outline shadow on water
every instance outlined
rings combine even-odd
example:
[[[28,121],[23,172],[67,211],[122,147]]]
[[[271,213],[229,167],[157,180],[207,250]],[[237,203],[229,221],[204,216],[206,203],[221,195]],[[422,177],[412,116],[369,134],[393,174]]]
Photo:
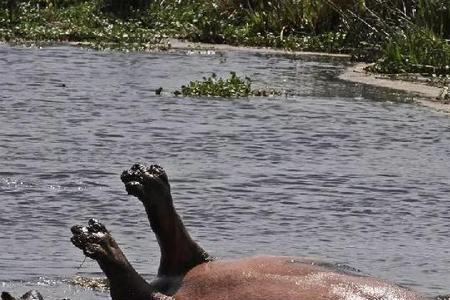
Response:
[[[449,293],[449,229],[450,125],[448,117],[413,105],[394,102],[404,95],[336,80],[336,75],[345,68],[345,62],[330,58],[284,57],[229,52],[218,55],[202,55],[99,52],[63,47],[32,49],[0,46],[0,162],[0,196],[2,205],[0,243],[2,258],[0,262],[2,289],[19,293],[36,286],[49,298],[94,299],[108,298],[107,294],[69,285],[66,281],[77,275],[98,276],[100,269],[89,259],[78,269],[84,257],[70,244],[70,226],[92,217],[98,218],[109,227],[136,269],[150,278],[155,274],[159,259],[159,251],[140,204],[126,195],[119,178],[120,172],[136,161],[157,161],[166,168],[171,179],[175,202],[193,236],[211,253],[220,257],[248,256],[259,253],[321,257],[331,262],[341,262],[366,272],[410,286],[430,295]],[[255,87],[268,86],[292,92],[287,98],[254,98],[234,100],[181,98],[155,95],[154,90],[161,86],[170,91],[213,72],[225,77],[231,71],[252,77]]]

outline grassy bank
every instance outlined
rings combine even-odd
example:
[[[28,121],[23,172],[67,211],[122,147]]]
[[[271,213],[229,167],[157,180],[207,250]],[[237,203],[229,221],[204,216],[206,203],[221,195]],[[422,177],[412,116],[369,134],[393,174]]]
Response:
[[[91,47],[99,49],[112,48],[126,50],[145,50],[161,46],[161,35],[152,28],[145,26],[137,20],[124,20],[101,12],[103,1],[85,1],[59,7],[43,3],[30,1],[32,2],[20,2],[13,13],[4,9],[0,10],[0,40],[15,43],[46,43],[67,41],[85,43]]]
[[[311,8],[300,5],[298,1],[286,1],[283,5],[263,4],[253,7],[243,6],[237,2],[229,1],[153,1],[143,10],[132,10],[124,14],[117,15],[105,9],[106,1],[97,0],[93,1],[72,1],[67,4],[63,1],[32,1],[18,2],[15,9],[8,8],[5,0],[0,10],[0,40],[14,42],[71,41],[87,42],[98,48],[114,43],[120,48],[141,49],[159,43],[163,37],[172,37],[209,43],[225,43],[233,45],[261,46],[300,50],[311,50],[333,52],[348,52],[345,40],[345,34],[342,30],[315,32]]]
[[[356,60],[377,62],[371,70],[383,73],[417,72],[445,76],[450,75],[450,47],[444,39],[450,39],[450,0],[392,0],[388,1],[374,0],[322,0],[318,1],[300,0],[271,1],[253,0],[152,0],[96,0],[92,1],[72,0],[38,0],[26,1],[0,0],[0,40],[12,42],[74,41],[87,43],[96,48],[116,48],[132,50],[142,50],[165,46],[161,42],[166,36],[208,43],[225,43],[233,45],[276,47],[285,49],[351,53]]]

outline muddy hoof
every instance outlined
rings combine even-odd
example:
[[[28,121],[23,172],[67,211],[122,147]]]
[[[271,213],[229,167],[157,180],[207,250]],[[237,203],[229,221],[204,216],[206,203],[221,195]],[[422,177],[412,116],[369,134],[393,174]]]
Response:
[[[43,300],[43,298],[41,294],[38,291],[34,290],[30,290],[30,291],[26,293],[21,297],[20,296],[19,300]],[[7,292],[2,292],[1,297],[2,300],[17,300],[12,295]]]
[[[74,225],[71,229],[73,235],[71,241],[76,247],[82,250],[85,255],[91,258],[95,259],[99,259],[108,256],[110,247],[115,247],[116,243],[115,242],[106,228],[106,227],[95,219],[90,219],[88,222],[88,226]]]
[[[129,194],[134,196],[145,202],[154,202],[160,199],[165,199],[166,196],[170,194],[170,187],[166,173],[163,168],[155,164],[148,166],[141,164],[135,164],[128,170],[123,171],[121,178],[122,181],[125,185],[126,190]]]

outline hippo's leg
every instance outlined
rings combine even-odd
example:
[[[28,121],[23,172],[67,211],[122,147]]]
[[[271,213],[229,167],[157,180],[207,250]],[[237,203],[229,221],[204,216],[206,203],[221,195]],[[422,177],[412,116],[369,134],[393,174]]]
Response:
[[[161,278],[170,278],[183,276],[191,269],[197,265],[212,260],[212,259],[189,235],[174,207],[168,178],[163,168],[157,165],[145,166],[141,164],[135,164],[130,169],[123,172],[121,178],[128,193],[138,198],[144,205],[152,229],[156,235],[161,251],[161,257],[158,275]]]
[[[43,300],[43,298],[41,294],[38,291],[34,290],[30,290],[21,297],[20,298],[19,300]],[[10,293],[6,292],[2,292],[1,297],[2,300],[16,300]]]
[[[135,270],[128,261],[116,242],[103,224],[94,219],[90,219],[87,226],[75,225],[71,229],[73,235],[71,239],[72,243],[77,247],[82,250],[85,255],[97,261],[103,271],[107,277],[110,283],[110,292],[113,300],[155,300],[159,291],[152,285],[146,282]]]

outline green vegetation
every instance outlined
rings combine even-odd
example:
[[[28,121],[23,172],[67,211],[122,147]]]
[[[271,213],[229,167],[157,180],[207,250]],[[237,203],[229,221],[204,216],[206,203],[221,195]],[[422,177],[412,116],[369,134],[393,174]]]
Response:
[[[414,30],[409,30],[396,34],[387,42],[382,49],[382,53],[381,57],[373,67],[371,67],[371,71],[382,73],[423,73],[439,75],[450,75],[450,45],[438,37],[432,32],[426,29],[418,29]]]
[[[51,5],[42,6],[33,2],[22,2],[14,13],[12,18],[6,10],[0,9],[0,40],[16,43],[26,43],[30,42],[37,43],[58,42],[63,41],[84,43],[92,47],[100,49],[110,48],[128,50],[143,50],[157,47],[161,47],[161,38],[155,30],[145,27],[138,21],[113,18],[101,12],[100,7],[101,1],[85,1],[57,9]]]
[[[175,95],[192,96],[221,97],[225,98],[236,97],[260,96],[281,95],[281,92],[273,90],[251,90],[251,81],[248,77],[242,78],[238,76],[235,72],[230,72],[230,77],[226,79],[218,78],[214,72],[209,78],[204,77],[202,81],[192,81],[186,86],[182,86],[180,91],[175,91]]]
[[[183,1],[160,1],[151,5],[145,17],[145,23],[162,31],[167,35],[199,42],[214,43],[224,43],[234,45],[257,46],[283,48],[299,50],[312,50],[338,52],[345,51],[345,33],[340,30],[315,30],[319,26],[317,14],[325,6],[315,7],[315,2],[294,0],[276,1],[240,1],[232,0],[196,1],[187,0]]]
[[[296,50],[307,50],[351,53],[356,60],[377,62],[370,70],[384,73],[419,72],[444,76],[449,75],[450,47],[445,40],[450,38],[450,0],[294,0],[274,1],[252,0],[27,0],[0,0],[0,40],[19,43],[36,42],[75,41],[97,48],[115,48],[129,50],[145,50],[164,46],[164,38],[172,37],[210,43],[225,43],[235,45],[275,47]]]

